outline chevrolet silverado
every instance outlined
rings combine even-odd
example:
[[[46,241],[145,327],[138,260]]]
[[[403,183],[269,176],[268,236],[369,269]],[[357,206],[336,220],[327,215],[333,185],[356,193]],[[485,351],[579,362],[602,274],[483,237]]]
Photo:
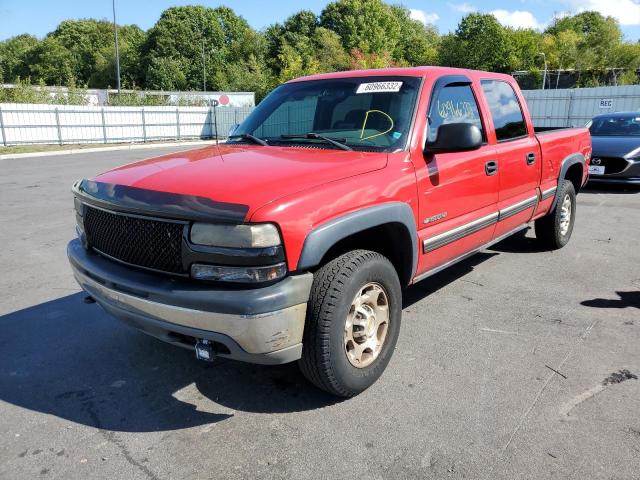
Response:
[[[591,141],[587,128],[557,130],[536,134],[524,99],[514,79],[507,75],[451,68],[419,67],[329,73],[292,80],[274,89],[234,131],[226,143],[129,164],[73,185],[77,238],[69,243],[67,253],[76,279],[87,294],[112,315],[155,337],[195,351],[199,360],[214,360],[217,356],[267,365],[298,361],[303,374],[318,387],[343,398],[356,395],[378,380],[391,358],[401,326],[403,288],[426,278],[533,223],[537,239],[550,250],[565,246],[573,232],[577,194],[588,178]]]

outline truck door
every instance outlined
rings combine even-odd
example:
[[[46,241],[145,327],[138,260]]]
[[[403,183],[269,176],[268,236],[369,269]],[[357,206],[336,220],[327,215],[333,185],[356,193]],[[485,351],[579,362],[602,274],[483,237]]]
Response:
[[[525,121],[526,117],[522,107],[523,100],[519,97],[511,84],[502,80],[482,80],[481,85],[494,128],[498,166],[499,192],[498,206],[499,216],[495,231],[496,238],[507,233],[529,221],[538,202],[538,189],[542,162],[539,145],[534,135],[533,127]]]
[[[496,155],[495,148],[485,142],[479,150],[441,153],[423,153],[421,148],[415,150],[413,160],[416,170],[419,204],[418,231],[422,252],[418,266],[418,274],[429,272],[491,240],[497,219],[498,177],[495,173]],[[424,141],[435,139],[439,126],[445,123],[465,122],[474,124],[481,129],[486,141],[486,134],[477,100],[479,87],[464,75],[446,75],[438,79],[434,84],[429,102],[427,127]]]

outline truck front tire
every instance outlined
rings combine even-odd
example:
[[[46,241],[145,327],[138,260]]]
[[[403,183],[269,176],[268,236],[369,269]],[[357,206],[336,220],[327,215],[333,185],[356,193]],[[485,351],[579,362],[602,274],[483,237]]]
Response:
[[[308,307],[304,333],[302,358],[299,362],[301,370],[307,379],[318,387],[336,396],[351,397],[365,390],[377,380],[385,369],[393,353],[400,329],[401,317],[401,286],[395,269],[388,259],[376,252],[364,250],[355,250],[344,254],[329,262],[315,273]]]
[[[574,186],[571,181],[565,179],[560,182],[557,191],[557,201],[554,210],[547,215],[535,221],[535,228],[536,238],[546,247],[550,249],[558,249],[564,247],[568,242],[571,236],[573,230],[576,210],[576,194]]]

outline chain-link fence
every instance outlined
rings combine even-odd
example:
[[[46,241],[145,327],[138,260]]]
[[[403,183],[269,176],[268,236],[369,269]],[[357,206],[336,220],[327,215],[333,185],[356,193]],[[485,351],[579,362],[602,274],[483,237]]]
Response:
[[[20,104],[0,104],[0,145],[41,144],[106,143],[139,142],[168,140],[226,138],[232,126],[242,122],[254,107],[174,107],[170,106],[148,107],[99,107],[64,105]]]

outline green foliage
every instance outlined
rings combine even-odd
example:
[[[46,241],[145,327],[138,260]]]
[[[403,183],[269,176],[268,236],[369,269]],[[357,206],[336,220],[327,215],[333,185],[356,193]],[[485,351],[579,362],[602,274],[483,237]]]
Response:
[[[614,82],[621,84],[639,83],[636,72],[640,67],[640,44],[625,41],[616,19],[588,11],[554,20],[544,32],[503,27],[492,14],[471,13],[463,18],[454,32],[441,36],[434,27],[412,19],[407,8],[377,0],[333,0],[318,15],[308,10],[302,10],[260,32],[254,30],[229,7],[182,6],[166,9],[148,33],[133,25],[118,26],[122,88],[128,89],[183,90],[202,90],[204,69],[207,90],[254,91],[259,101],[277,84],[299,76],[339,70],[437,64],[502,72],[527,71],[520,81],[526,86],[539,85],[544,67],[542,51],[551,70],[569,70],[577,86],[597,85]],[[55,30],[42,39],[24,34],[0,42],[0,81],[18,83],[17,88],[0,92],[2,101],[82,102],[85,94],[81,87],[103,88],[116,86],[113,24],[103,20],[84,19],[62,21]],[[109,99],[113,105],[141,105],[164,104],[166,97],[123,94]],[[44,85],[63,85],[71,87],[68,94],[58,97],[26,87],[31,82]]]
[[[541,34],[532,29],[517,29],[505,28],[508,40],[511,45],[510,71],[519,70],[533,70],[540,65],[540,57],[542,38]]]
[[[624,42],[622,33],[616,20],[611,17],[605,17],[598,12],[586,11],[576,15],[557,19],[545,30],[541,48],[546,55],[550,69],[572,69],[578,71],[576,81],[578,86],[597,86],[607,81],[626,82],[638,83],[635,72],[640,66],[639,48],[637,44]],[[606,70],[613,68],[621,68],[626,69],[626,73],[619,79],[616,75]]]
[[[71,87],[65,92],[57,92],[53,93],[46,89],[44,82],[42,81],[36,86],[31,85],[29,81],[23,81],[18,78],[12,88],[0,87],[0,103],[24,103],[47,104],[79,105],[86,104],[86,89]]]
[[[28,81],[23,81],[18,78],[16,80],[13,88],[0,87],[0,103],[39,103],[46,104],[53,103],[48,92],[40,88],[33,88]]]
[[[143,63],[146,67],[146,84],[152,88],[167,89],[185,89],[194,90],[203,88],[203,70],[206,69],[206,82],[209,89],[219,89],[220,77],[217,70],[236,63],[239,58],[233,53],[238,52],[245,61],[250,55],[261,56],[258,42],[249,42],[246,38],[256,39],[255,34],[244,19],[226,7],[211,8],[200,6],[185,6],[183,7],[172,7],[164,11],[156,24],[152,27],[142,48]]]
[[[138,93],[130,93],[112,93],[109,95],[107,104],[110,106],[163,106],[169,104],[167,96],[161,95],[144,95],[142,92]]]
[[[0,79],[4,82],[12,82],[21,77],[28,76],[28,70],[26,58],[30,50],[38,44],[38,39],[28,34],[22,34],[0,42]]]
[[[401,6],[392,6],[391,9],[395,17],[399,23],[399,36],[393,54],[393,58],[399,63],[411,66],[424,65],[432,65],[437,62],[440,39],[437,30],[432,26],[428,25],[424,25],[419,21],[410,18],[410,14],[408,10]]]
[[[320,22],[322,26],[337,33],[341,39],[344,48],[349,51],[356,48],[365,53],[374,53],[391,52],[395,50],[401,32],[400,21],[394,14],[395,10],[381,0],[339,0],[327,5],[320,15]]]
[[[27,70],[30,78],[35,81],[39,82],[43,82],[47,85],[66,85],[75,84],[74,65],[74,59],[72,54],[55,37],[49,36],[29,50],[26,57]]]
[[[440,63],[446,65],[498,72],[509,72],[514,51],[513,45],[510,41],[507,29],[502,26],[493,15],[476,13],[471,13],[463,18],[454,34],[446,36],[443,40],[440,51]]]

